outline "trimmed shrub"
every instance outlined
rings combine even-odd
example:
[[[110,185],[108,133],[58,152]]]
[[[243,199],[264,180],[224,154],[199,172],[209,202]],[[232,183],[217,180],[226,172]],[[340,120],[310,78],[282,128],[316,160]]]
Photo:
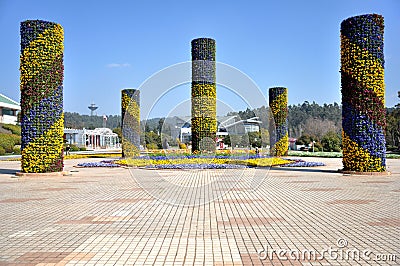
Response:
[[[15,145],[19,143],[17,142],[20,141],[20,137],[15,135],[10,134],[0,133],[0,147],[2,147],[5,151],[7,153],[12,153]]]
[[[5,153],[6,153],[4,148],[1,146],[0,147],[0,156],[5,155]]]
[[[20,136],[21,136],[21,127],[17,125],[9,124],[3,124],[1,125],[4,129],[9,130],[13,133],[11,134],[14,134]]]
[[[21,148],[19,147],[14,147],[13,150],[13,154],[16,155],[20,155],[21,153]]]
[[[179,143],[179,149],[187,149],[187,147],[185,143]]]
[[[147,144],[146,145],[147,149],[153,149],[151,150],[158,149],[158,145],[155,143],[149,143]]]

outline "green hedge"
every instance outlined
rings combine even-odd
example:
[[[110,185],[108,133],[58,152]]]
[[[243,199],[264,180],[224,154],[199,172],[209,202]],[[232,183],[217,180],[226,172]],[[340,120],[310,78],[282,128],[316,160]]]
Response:
[[[21,137],[16,135],[10,134],[0,133],[0,147],[2,147],[5,151],[7,153],[12,153],[15,145],[20,145],[21,143]]]
[[[21,134],[21,127],[17,125],[9,124],[2,124],[1,127],[7,130],[9,130],[13,133],[12,134],[20,136]]]
[[[0,148],[0,156],[5,155],[5,150],[1,145]]]
[[[80,148],[77,146],[73,144],[64,144],[64,151],[66,151],[66,147],[69,145],[70,146],[70,150],[71,152],[80,151]]]
[[[20,155],[21,154],[21,150],[20,146],[15,146],[13,149],[13,154],[16,155]]]

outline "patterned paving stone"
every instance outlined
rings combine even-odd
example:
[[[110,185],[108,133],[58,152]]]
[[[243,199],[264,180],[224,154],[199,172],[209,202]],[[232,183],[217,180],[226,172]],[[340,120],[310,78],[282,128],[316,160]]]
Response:
[[[10,199],[6,199],[0,200],[0,203],[20,203],[32,201],[41,201],[47,199],[45,198],[8,198]]]
[[[31,190],[34,191],[40,191],[38,192],[43,191],[59,191],[68,190],[75,189],[77,188],[72,188],[68,187],[64,188],[60,188],[52,187],[53,188],[49,188],[35,189]]]
[[[361,183],[372,184],[386,184],[394,182],[392,181],[366,181]]]
[[[317,183],[320,181],[312,181],[308,180],[305,180],[301,181],[291,181],[286,183],[293,183],[302,184],[313,183]]]
[[[301,190],[303,191],[318,192],[325,192],[334,191],[343,190],[340,188],[310,188],[306,189]]]
[[[368,225],[375,226],[381,226],[385,227],[391,226],[396,227],[400,227],[400,218],[378,218],[379,221],[377,222],[369,222]]]
[[[376,202],[376,200],[371,200],[355,199],[342,199],[340,200],[336,200],[328,202],[326,203],[331,204],[368,204],[374,202]]]
[[[19,162],[0,161],[0,169],[5,169],[0,176],[0,266],[21,265],[256,265],[398,265],[400,260],[400,165],[398,160],[387,160],[391,176],[345,176],[335,171],[341,168],[340,159],[312,158],[308,160],[325,162],[327,166],[310,169],[304,168],[275,168],[271,169],[174,171],[169,170],[74,168],[77,163],[97,160],[98,159],[65,160],[65,170],[74,170],[71,176],[54,177],[16,178],[9,174],[19,169]]]

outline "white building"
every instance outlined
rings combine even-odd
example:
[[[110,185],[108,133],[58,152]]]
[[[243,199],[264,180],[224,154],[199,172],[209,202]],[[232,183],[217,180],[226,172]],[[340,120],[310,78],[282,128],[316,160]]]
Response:
[[[218,129],[216,133],[218,140],[222,140],[224,136],[229,135],[243,135],[250,132],[258,132],[260,128],[261,121],[259,121],[259,117],[255,117],[248,119],[242,120],[237,116],[223,116],[217,118]],[[171,133],[171,137],[174,139],[179,139],[182,143],[186,143],[190,142],[191,138],[191,116],[175,116],[173,117],[169,117],[165,119],[163,127],[167,127]]]
[[[97,128],[93,130],[83,129],[78,129],[64,128],[64,136],[67,143],[75,145],[79,147],[84,147],[88,149],[111,149],[120,148],[120,145],[118,135],[108,128]]]
[[[237,117],[238,116],[226,116],[228,117],[223,117],[219,119],[218,132],[228,132],[232,134],[242,135],[251,132],[258,132],[260,129],[260,125],[262,122],[258,120],[259,118],[260,117],[255,117],[243,120],[241,120],[235,121]]]
[[[9,124],[17,124],[17,114],[21,109],[19,103],[9,98],[2,94],[0,94],[0,123]]]

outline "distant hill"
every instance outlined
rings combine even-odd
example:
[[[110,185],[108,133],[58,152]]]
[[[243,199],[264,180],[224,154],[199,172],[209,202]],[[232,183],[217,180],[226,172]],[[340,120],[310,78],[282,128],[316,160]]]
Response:
[[[320,105],[314,102],[310,103],[306,101],[304,103],[295,105],[288,105],[288,128],[290,137],[297,138],[304,134],[321,136],[330,131],[337,132],[340,136],[342,113],[341,106],[337,103]],[[396,146],[400,145],[400,104],[394,108],[387,108],[387,123],[386,136],[387,144],[391,146]],[[65,127],[81,129],[83,128],[92,129],[98,127],[102,127],[103,120],[102,116],[96,116],[82,115],[75,113],[65,112]],[[237,115],[242,119],[247,119],[253,117],[257,114],[262,122],[261,127],[267,130],[268,124],[268,117],[269,107],[262,106],[253,110],[248,109],[236,112],[230,112],[226,115]],[[156,133],[160,130],[163,122],[163,118],[153,118],[146,121],[141,121],[142,131],[148,132],[152,131]],[[107,127],[113,129],[121,125],[121,115],[112,115],[107,117]]]
[[[328,122],[331,127],[333,127],[333,131],[338,131],[341,127],[341,107],[338,103],[320,105],[314,102],[310,104],[308,101],[297,105],[289,105],[288,108],[289,112],[288,117],[290,137],[294,137],[298,138],[302,133],[312,130],[307,128],[307,120],[309,124],[313,124],[309,121],[314,121],[316,118],[318,123]],[[92,129],[102,127],[103,123],[103,116],[96,116],[82,115],[78,113],[65,112],[65,127],[72,128],[83,129],[81,128]],[[268,125],[268,107],[263,106],[253,110],[247,109],[243,111],[234,112],[230,112],[226,115],[237,115],[242,119],[247,119],[255,116],[259,116],[262,122],[261,127],[267,129]],[[106,127],[113,129],[121,126],[121,115],[109,115],[107,119]],[[160,127],[159,121],[164,118],[153,118],[146,121],[146,131],[152,131],[157,132]],[[141,124],[145,124],[143,120]],[[143,127],[141,131],[145,131]]]
[[[302,104],[288,106],[288,124],[289,136],[296,138],[300,137],[302,133],[312,133],[306,131],[311,131],[311,124],[315,124],[329,126],[331,131],[340,131],[341,127],[341,107],[338,103],[320,105],[314,102],[310,104],[307,101]],[[243,119],[247,119],[255,116],[259,116],[262,122],[261,127],[267,129],[268,125],[268,116],[269,108],[264,106],[252,110],[248,109],[244,111],[234,112],[229,112],[228,115],[237,115]]]
[[[64,112],[64,126],[67,128],[84,129],[82,128],[90,129],[99,128],[103,127],[103,116],[98,116],[82,115],[78,113],[74,112]],[[106,127],[112,129],[116,128],[121,126],[121,115],[111,115],[107,117]],[[156,132],[159,125],[160,118],[153,118],[146,121],[146,125],[147,131],[152,131]],[[142,120],[142,126],[144,123]]]
[[[90,129],[99,128],[103,127],[103,116],[98,116],[82,115],[78,113],[74,112],[73,113],[69,112],[65,112],[64,115],[64,125],[66,128],[70,128],[83,129],[83,128]],[[106,125],[107,128],[113,129],[117,127],[120,127],[121,123],[121,116],[117,115],[109,115],[111,116],[107,116],[107,120]]]

